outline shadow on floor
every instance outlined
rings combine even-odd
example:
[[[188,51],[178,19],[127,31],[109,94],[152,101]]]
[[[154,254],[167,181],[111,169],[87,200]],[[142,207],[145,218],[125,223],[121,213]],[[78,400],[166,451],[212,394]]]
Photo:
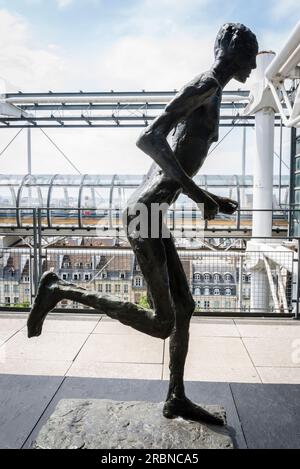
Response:
[[[0,375],[0,448],[29,448],[41,427],[52,413],[59,400],[69,398],[111,399],[115,400],[144,401],[160,402],[164,400],[167,390],[167,382],[161,381],[127,380],[88,378]],[[200,404],[220,404],[226,408],[228,422],[236,448],[300,448],[300,385],[240,384],[187,382],[186,386],[187,394],[191,399]]]

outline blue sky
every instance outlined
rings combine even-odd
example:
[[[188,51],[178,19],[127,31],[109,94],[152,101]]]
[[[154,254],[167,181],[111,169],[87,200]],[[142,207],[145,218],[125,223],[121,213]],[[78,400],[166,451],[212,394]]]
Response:
[[[90,46],[90,40],[104,40],[105,45],[111,43],[124,34],[131,33],[131,25],[132,17],[147,3],[140,0],[0,0],[0,7],[21,16],[27,20],[34,36],[39,38],[40,44],[45,45],[50,42],[57,41],[67,49],[72,50],[75,44],[80,48]],[[153,7],[151,13],[152,18],[161,21],[160,9],[165,16],[167,9],[170,17],[177,20],[177,25],[180,30],[201,34],[201,26],[207,22],[214,23],[223,20],[238,21],[243,22],[254,29],[258,36],[263,36],[266,30],[288,31],[296,23],[292,8],[298,6],[296,1],[285,0],[283,6],[276,0],[254,0],[247,2],[243,0],[235,0],[229,1],[223,0],[182,2],[185,7],[180,9],[180,15],[176,15],[177,10],[176,3],[182,3],[176,1],[160,2],[166,6],[153,2]],[[161,34],[168,34],[167,30],[160,30]],[[104,45],[97,42],[97,47]]]
[[[200,72],[210,67],[213,59],[213,43],[218,30],[225,21],[243,22],[257,34],[261,49],[279,50],[293,27],[298,22],[299,0],[121,0],[0,0],[0,76],[5,79],[7,90],[21,89],[25,91],[64,90],[107,90],[172,89],[180,87]],[[114,172],[115,164],[120,172],[127,172],[130,165],[133,172],[144,172],[149,164],[148,158],[141,155],[134,145],[138,131],[108,131],[84,133],[79,137],[77,132],[52,131],[51,135],[84,172]],[[216,163],[220,171],[229,172],[240,167],[240,145],[233,150],[232,142],[241,141],[239,133],[223,144],[214,154],[214,159],[208,161],[204,169],[208,174],[215,172]],[[51,150],[38,134],[34,139],[34,172],[72,172],[70,168]],[[20,162],[16,166],[19,172],[25,171],[24,154],[26,147],[21,137],[7,153],[7,157],[0,161],[0,171],[12,172],[10,155]],[[39,158],[41,151],[52,161],[49,167]],[[251,152],[253,148],[253,139],[249,139],[249,172],[251,172]],[[3,145],[12,137],[7,130],[1,137]],[[99,154],[100,150],[112,158],[106,158],[104,168]],[[229,86],[232,90],[241,85],[233,82]],[[122,148],[123,154],[119,156],[119,148]],[[229,158],[233,165],[228,165]]]

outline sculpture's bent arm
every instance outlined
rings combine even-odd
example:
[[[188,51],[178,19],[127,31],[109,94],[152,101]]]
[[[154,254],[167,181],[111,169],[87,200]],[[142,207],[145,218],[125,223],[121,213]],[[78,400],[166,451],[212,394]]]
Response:
[[[188,117],[192,112],[198,108],[210,97],[216,92],[218,85],[215,80],[209,79],[199,85],[188,85],[180,91],[168,105],[163,113],[155,119],[151,125],[141,134],[137,142],[137,146],[145,153],[151,157],[162,169],[166,175],[177,182],[188,196],[197,203],[207,203],[212,208],[215,206],[217,214],[217,204],[200,188],[193,181],[184,170],[176,158],[167,140],[167,136],[176,125],[182,120]]]

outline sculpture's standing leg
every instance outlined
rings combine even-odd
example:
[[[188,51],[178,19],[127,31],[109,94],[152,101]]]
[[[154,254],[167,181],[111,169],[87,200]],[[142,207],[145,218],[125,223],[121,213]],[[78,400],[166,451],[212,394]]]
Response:
[[[174,418],[179,416],[185,418],[198,421],[205,421],[212,424],[223,425],[224,421],[222,419],[210,414],[199,406],[190,401],[185,395],[184,382],[184,371],[185,363],[188,351],[190,321],[194,311],[195,305],[185,273],[174,243],[172,238],[164,240],[166,252],[171,293],[175,309],[175,323],[174,328],[170,337],[170,362],[169,366],[170,372],[170,380],[167,398],[164,408],[164,416],[168,418]]]
[[[170,383],[167,400],[173,397],[181,398],[185,396],[183,379],[185,362],[188,350],[190,321],[195,309],[195,303],[180,259],[173,241],[173,239],[164,240],[167,257],[170,287],[175,309],[175,326],[170,337]]]

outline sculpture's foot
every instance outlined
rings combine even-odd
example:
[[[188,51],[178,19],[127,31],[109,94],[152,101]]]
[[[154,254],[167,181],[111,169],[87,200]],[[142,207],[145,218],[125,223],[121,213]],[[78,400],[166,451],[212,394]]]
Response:
[[[42,275],[35,300],[29,315],[27,323],[28,335],[29,338],[34,337],[41,335],[43,323],[47,315],[56,305],[61,299],[61,298],[58,292],[57,283],[59,280],[58,276],[52,272],[47,272]]]
[[[181,417],[185,419],[204,423],[221,426],[225,426],[225,421],[220,417],[215,416],[211,414],[199,406],[195,404],[185,397],[180,399],[174,397],[166,401],[163,410],[163,414],[165,418],[172,419],[179,417]]]

